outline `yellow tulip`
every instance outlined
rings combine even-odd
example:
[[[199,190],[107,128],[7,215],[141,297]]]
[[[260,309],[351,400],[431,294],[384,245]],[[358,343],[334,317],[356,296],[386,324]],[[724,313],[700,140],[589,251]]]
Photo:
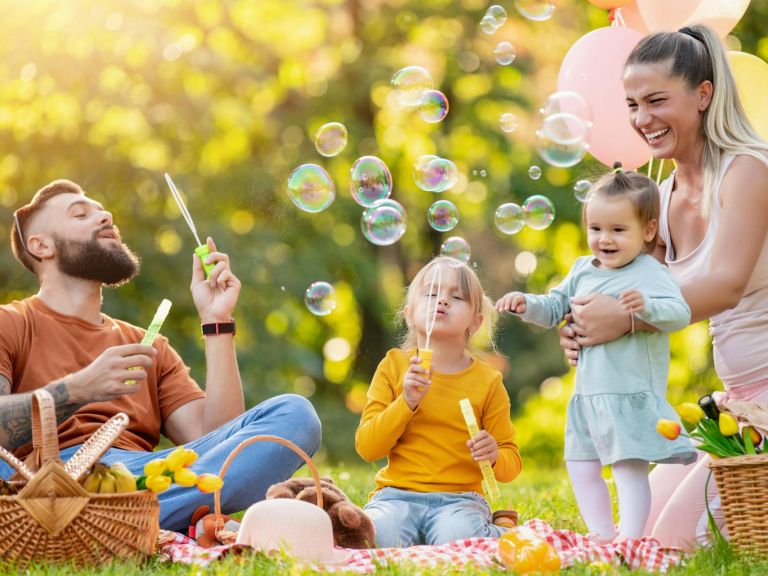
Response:
[[[144,473],[147,477],[154,476],[161,476],[166,469],[166,461],[163,459],[154,459],[146,464],[144,467]]]
[[[171,483],[171,478],[168,476],[163,475],[159,476],[148,476],[146,480],[146,487],[150,490],[155,493],[159,493],[165,491],[169,487]]]
[[[670,440],[674,440],[677,439],[681,432],[681,427],[679,423],[673,420],[665,419],[659,419],[656,428],[659,433],[666,438]]]
[[[196,485],[199,490],[204,493],[210,493],[220,489],[223,485],[223,480],[218,476],[209,473],[206,473],[198,475]]]
[[[762,437],[759,431],[757,431],[754,427],[750,426],[745,426],[742,432],[742,438],[749,434],[751,438],[753,446],[758,447],[762,441]]]
[[[184,467],[187,457],[185,448],[182,446],[180,446],[167,455],[166,460],[167,469],[172,472],[174,472]]]
[[[196,462],[198,458],[198,454],[193,450],[189,449],[185,449],[185,457],[184,466],[185,468],[190,466]]]
[[[690,402],[686,402],[677,406],[677,411],[683,422],[692,426],[695,427],[705,415],[701,407],[697,404]]]
[[[187,468],[182,468],[174,472],[173,478],[175,482],[179,485],[184,487],[188,487],[195,486],[198,477],[196,473]]]
[[[729,414],[721,411],[718,422],[720,431],[725,437],[736,435],[739,431],[739,427],[737,421]]]

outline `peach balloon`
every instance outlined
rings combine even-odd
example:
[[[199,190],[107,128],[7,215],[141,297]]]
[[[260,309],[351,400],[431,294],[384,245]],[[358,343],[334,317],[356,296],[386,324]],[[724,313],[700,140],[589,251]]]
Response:
[[[566,55],[561,65],[558,80],[558,91],[568,90],[577,92],[590,104],[593,114],[589,152],[599,161],[609,167],[619,160],[626,169],[634,169],[646,163],[651,155],[645,142],[630,125],[622,78],[625,62],[631,51],[643,36],[640,32],[629,28],[614,26],[593,30],[576,41]]]
[[[622,7],[617,10],[617,14],[621,16],[619,22],[628,27],[643,33],[644,34],[649,33],[649,29],[643,20],[635,2]]]
[[[728,55],[731,66],[738,90],[740,99],[750,123],[762,138],[768,140],[768,108],[765,104],[765,96],[768,92],[768,63],[751,54],[731,50]]]
[[[636,0],[637,7],[642,18],[649,30],[653,31],[668,30],[677,30],[683,26],[695,24],[705,24],[711,27],[722,37],[726,36],[735,26],[744,14],[751,0],[678,0],[672,2],[668,0]]]
[[[598,8],[609,9],[620,7],[628,4],[634,0],[587,0],[592,4],[598,7]]]

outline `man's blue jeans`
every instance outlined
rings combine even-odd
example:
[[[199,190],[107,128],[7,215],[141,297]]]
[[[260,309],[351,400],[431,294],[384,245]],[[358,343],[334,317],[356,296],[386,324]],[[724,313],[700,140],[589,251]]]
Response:
[[[218,474],[225,460],[243,440],[259,435],[274,435],[290,440],[311,455],[319,448],[321,437],[320,421],[311,403],[302,396],[286,394],[264,401],[218,429],[184,446],[199,453],[199,459],[190,467],[193,472]],[[231,513],[245,509],[253,503],[264,498],[266,490],[273,484],[289,478],[305,462],[288,448],[273,442],[256,442],[245,448],[233,461],[225,474],[221,502],[223,513]],[[160,506],[160,526],[165,529],[179,531],[187,529],[192,513],[201,505],[208,504],[213,512],[213,494],[203,494],[193,486],[187,488],[172,484],[171,488],[158,495]],[[145,464],[153,459],[164,457],[174,449],[152,452],[131,451],[112,448],[100,460],[107,463],[123,462],[134,475],[141,475]],[[61,451],[61,460],[67,461],[80,446],[72,446]],[[0,476],[7,479],[14,471],[4,462],[0,462]]]

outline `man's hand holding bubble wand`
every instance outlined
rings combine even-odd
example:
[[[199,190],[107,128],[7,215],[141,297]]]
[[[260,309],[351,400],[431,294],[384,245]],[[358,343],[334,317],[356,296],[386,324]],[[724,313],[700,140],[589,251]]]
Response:
[[[152,345],[158,334],[162,325],[168,314],[172,305],[171,301],[167,299],[163,299],[156,312],[141,342],[142,345]],[[131,380],[125,381],[126,385],[135,385],[137,381]]]
[[[179,191],[168,173],[165,173],[165,178],[173,197],[177,204],[188,226],[192,232],[198,245],[194,250],[201,262],[205,271],[206,277],[209,277],[215,265],[214,263],[207,263],[206,260],[210,253],[210,247],[206,244],[202,243],[197,233],[195,225]]]

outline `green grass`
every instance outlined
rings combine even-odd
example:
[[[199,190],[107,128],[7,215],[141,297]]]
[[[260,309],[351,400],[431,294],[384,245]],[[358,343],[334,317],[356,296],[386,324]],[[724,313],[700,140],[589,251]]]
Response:
[[[585,531],[581,520],[564,470],[532,470],[528,469],[515,482],[502,486],[502,497],[497,507],[516,509],[523,521],[537,516],[558,528]],[[207,574],[224,576],[244,574],[284,575],[300,576],[313,573],[284,558],[274,559],[259,555],[225,558],[204,568],[165,563],[153,560],[143,565],[116,563],[96,569],[78,571],[69,566],[36,566],[28,568],[27,575],[57,575],[84,574],[106,576],[192,575]],[[711,576],[762,575],[768,573],[768,558],[751,558],[738,555],[726,545],[705,549],[687,557],[684,566],[670,570],[671,575]],[[357,504],[362,505],[373,486],[374,467],[361,466],[342,466],[320,468],[321,475],[329,475]],[[411,565],[396,565],[378,568],[377,574],[396,576],[417,575],[429,576],[497,574],[510,574],[502,570],[494,570],[448,567],[428,569]],[[582,565],[567,569],[567,575],[640,574],[646,573],[621,568],[602,571],[598,568]],[[304,468],[298,475],[309,475]]]

